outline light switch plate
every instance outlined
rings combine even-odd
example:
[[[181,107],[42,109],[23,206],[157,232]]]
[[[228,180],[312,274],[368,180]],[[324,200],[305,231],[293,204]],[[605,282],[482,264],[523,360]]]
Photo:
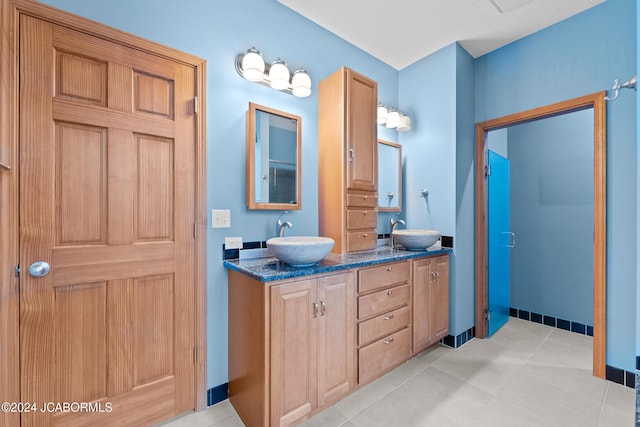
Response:
[[[228,237],[226,238],[225,239],[225,249],[242,249],[243,247],[243,241],[242,237]]]
[[[212,228],[231,228],[230,221],[230,210],[212,210]]]

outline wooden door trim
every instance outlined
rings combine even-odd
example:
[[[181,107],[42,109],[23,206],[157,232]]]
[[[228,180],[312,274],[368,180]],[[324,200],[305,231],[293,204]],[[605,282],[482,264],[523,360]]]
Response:
[[[475,159],[476,207],[475,221],[476,233],[476,305],[475,326],[476,336],[482,338],[487,337],[487,325],[484,319],[484,311],[488,306],[488,230],[487,185],[484,168],[487,150],[486,135],[488,131],[581,110],[593,108],[594,112],[594,314],[593,351],[593,375],[604,379],[606,371],[606,102],[604,98],[607,93],[603,91],[588,95],[483,122],[476,124],[476,155]]]
[[[0,401],[20,402],[19,357],[19,304],[18,281],[14,271],[18,263],[18,171],[14,164],[14,155],[17,151],[17,104],[17,42],[15,36],[15,16],[9,0],[1,0],[0,5],[0,160],[4,165],[0,170],[0,244],[0,344],[0,382]],[[0,411],[0,426],[18,426],[20,422],[20,414]]]
[[[198,235],[194,243],[195,249],[194,277],[195,283],[195,374],[195,410],[206,409],[206,355],[207,351],[206,336],[206,185],[206,63],[204,59],[132,35],[93,21],[29,0],[0,0],[0,150],[4,155],[0,159],[5,167],[0,169],[0,214],[3,219],[0,225],[0,233],[3,237],[0,247],[0,292],[2,304],[0,312],[0,337],[2,344],[0,372],[7,381],[2,381],[0,392],[3,401],[20,401],[18,372],[19,351],[18,344],[18,281],[14,274],[14,269],[18,262],[18,184],[19,168],[15,158],[18,148],[17,124],[18,120],[18,20],[20,15],[24,14],[67,27],[166,59],[192,67],[195,71],[196,81],[197,111],[195,117],[196,134],[194,166],[195,172],[195,206],[194,231]],[[0,424],[13,425],[20,417],[10,417],[11,413],[0,413]],[[3,373],[12,373],[8,377]]]

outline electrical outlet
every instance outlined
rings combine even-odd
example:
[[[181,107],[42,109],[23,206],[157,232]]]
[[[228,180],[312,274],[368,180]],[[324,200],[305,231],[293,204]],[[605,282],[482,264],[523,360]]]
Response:
[[[230,219],[230,210],[212,210],[212,228],[231,228]]]
[[[243,247],[243,241],[242,237],[228,237],[226,238],[225,239],[225,249],[242,249]]]

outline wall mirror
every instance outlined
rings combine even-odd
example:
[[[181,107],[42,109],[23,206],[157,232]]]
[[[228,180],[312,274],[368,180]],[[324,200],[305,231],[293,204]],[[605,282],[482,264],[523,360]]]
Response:
[[[378,140],[378,210],[384,212],[397,212],[401,211],[402,201],[402,181],[401,177],[402,171],[402,149],[400,144],[382,140]]]
[[[279,210],[301,210],[301,136],[302,122],[301,117],[250,102],[246,120],[246,186],[247,208],[252,209]]]

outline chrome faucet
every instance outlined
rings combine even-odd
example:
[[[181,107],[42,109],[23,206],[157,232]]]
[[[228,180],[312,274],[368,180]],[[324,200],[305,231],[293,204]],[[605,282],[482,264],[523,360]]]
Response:
[[[390,245],[393,250],[394,246],[393,232],[397,224],[401,224],[405,225],[405,221],[400,219],[399,218],[400,214],[401,213],[398,212],[394,213],[390,220],[390,235],[389,239]]]
[[[293,224],[289,221],[285,221],[283,218],[284,215],[288,213],[288,211],[283,211],[278,218],[276,224],[276,236],[280,237],[284,237],[285,227],[289,228],[293,228]]]

